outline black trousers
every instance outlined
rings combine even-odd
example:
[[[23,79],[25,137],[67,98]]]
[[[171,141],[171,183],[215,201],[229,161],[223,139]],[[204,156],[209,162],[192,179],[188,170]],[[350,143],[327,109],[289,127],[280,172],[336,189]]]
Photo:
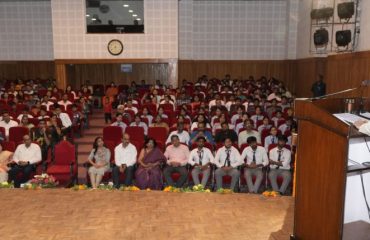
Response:
[[[31,173],[34,171],[34,165],[30,165],[32,164],[24,166],[16,165],[15,165],[10,169],[8,173],[9,177],[9,182],[15,181],[14,182],[14,186],[17,188],[19,188],[21,183],[23,183],[27,182],[30,178]],[[17,179],[17,175],[21,172],[22,173],[22,177],[21,179]]]
[[[134,174],[134,166],[129,166],[131,167],[126,167],[124,173],[123,173],[125,177],[124,181],[124,185],[127,186],[131,186]],[[121,184],[120,181],[120,174],[122,174],[120,171],[118,166],[114,166],[113,169],[112,173],[113,177],[113,183],[116,188],[119,188]]]
[[[164,176],[168,185],[171,186],[173,186],[179,188],[183,187],[187,179],[188,173],[186,167],[184,166],[175,167],[171,166],[167,166],[164,170]],[[180,177],[176,183],[173,180],[171,175],[176,172],[180,174]]]

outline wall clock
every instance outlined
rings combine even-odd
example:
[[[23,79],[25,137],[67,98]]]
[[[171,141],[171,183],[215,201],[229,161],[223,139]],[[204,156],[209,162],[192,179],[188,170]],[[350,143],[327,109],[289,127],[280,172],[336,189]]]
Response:
[[[124,48],[122,43],[121,41],[117,39],[115,39],[111,40],[108,44],[108,49],[109,53],[115,56],[119,55],[123,52],[123,48]]]

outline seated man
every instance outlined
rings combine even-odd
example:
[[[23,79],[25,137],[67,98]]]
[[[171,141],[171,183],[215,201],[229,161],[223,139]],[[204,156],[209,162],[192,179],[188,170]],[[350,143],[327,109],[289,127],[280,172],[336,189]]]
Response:
[[[114,153],[115,159],[115,165],[113,168],[113,182],[115,187],[118,188],[120,187],[120,174],[124,174],[125,178],[124,183],[125,186],[129,186],[132,185],[132,181],[134,173],[134,166],[136,162],[137,155],[137,151],[136,147],[132,144],[130,142],[130,137],[128,134],[124,134],[122,139],[122,143],[115,147]]]
[[[51,143],[47,132],[47,126],[45,120],[40,120],[37,128],[36,128],[32,131],[31,132],[32,137],[32,141],[37,142],[41,148],[42,154],[42,160],[46,160],[47,158],[48,149]]]
[[[18,123],[16,121],[12,120],[11,119],[10,114],[8,112],[4,112],[2,118],[2,120],[0,122],[0,127],[4,127],[5,131],[5,137],[8,138],[9,136],[9,129],[12,127],[18,126]]]
[[[31,173],[35,169],[35,165],[42,160],[42,156],[40,147],[36,144],[32,142],[30,135],[25,135],[23,138],[24,143],[19,145],[17,147],[13,156],[12,166],[8,173],[9,175],[9,182],[14,181],[14,187],[19,188],[21,183],[25,183],[29,180]],[[22,172],[22,179],[18,180],[17,176],[19,172]]]
[[[254,136],[247,138],[248,147],[243,150],[242,155],[242,159],[245,163],[246,167],[244,171],[244,175],[248,186],[248,191],[251,193],[258,193],[259,188],[262,181],[263,177],[262,167],[267,166],[269,162],[267,154],[265,148],[257,145],[257,140]],[[257,177],[253,185],[253,176]]]
[[[183,187],[184,184],[187,178],[187,174],[186,165],[188,161],[189,157],[189,151],[188,147],[180,143],[179,137],[176,135],[172,135],[171,140],[172,145],[168,146],[164,154],[167,160],[167,166],[164,170],[164,174],[166,181],[169,186],[174,186],[178,188]],[[171,174],[177,171],[180,175],[180,177],[176,183],[173,180]]]
[[[270,161],[270,171],[268,176],[272,186],[273,190],[282,193],[280,194],[285,194],[287,188],[291,180],[290,164],[291,160],[291,151],[284,147],[286,146],[287,140],[286,136],[282,135],[278,137],[278,144],[276,148],[271,149],[269,153]],[[283,180],[282,184],[279,189],[277,182],[277,176],[282,176]]]
[[[277,144],[278,140],[278,131],[276,127],[272,127],[270,130],[270,135],[265,138],[264,143],[265,150],[267,151],[269,150],[269,146],[272,144]]]
[[[230,138],[226,138],[224,143],[224,147],[221,147],[217,152],[213,163],[217,166],[218,169],[215,172],[217,188],[218,189],[222,188],[223,180],[223,176],[227,175],[232,177],[230,189],[234,190],[237,182],[239,181],[240,171],[236,168],[244,163],[241,161],[239,152],[236,148],[232,146],[232,141]]]
[[[207,140],[203,137],[198,137],[197,140],[197,148],[193,149],[190,153],[190,157],[189,158],[188,163],[194,167],[191,172],[194,183],[196,185],[200,184],[199,176],[201,172],[203,175],[201,184],[205,187],[208,181],[210,174],[211,170],[210,165],[214,160],[213,154],[212,154],[211,150],[203,146]]]
[[[143,128],[145,137],[148,133],[148,127],[146,123],[142,121],[141,122],[141,118],[139,114],[137,114],[136,116],[135,114],[135,118],[134,122],[131,123],[130,126],[139,127]]]
[[[201,122],[199,122],[196,130],[191,133],[190,138],[189,145],[190,145],[194,142],[195,142],[198,137],[205,137],[205,138],[209,143],[214,144],[214,142],[213,137],[211,132],[206,129],[206,127],[205,123]]]
[[[73,102],[69,101],[69,97],[68,94],[63,94],[62,99],[63,100],[58,101],[58,104],[64,106],[64,109],[67,110],[67,106],[73,104],[71,103]]]
[[[123,122],[123,115],[121,113],[117,113],[116,117],[116,121],[111,124],[111,126],[117,126],[122,128],[122,132],[124,133],[127,126],[125,122]]]
[[[72,124],[72,122],[68,114],[64,112],[62,112],[60,107],[59,105],[55,105],[55,109],[54,113],[61,121],[62,125],[61,130],[63,134],[63,135],[67,135],[71,130]]]
[[[247,119],[246,121],[245,119],[245,125],[244,125],[246,129],[243,131],[239,133],[238,140],[239,147],[243,144],[247,142],[246,140],[250,137],[253,136],[257,139],[257,143],[261,143],[261,137],[259,132],[254,130],[253,129],[253,125],[251,121]]]
[[[218,132],[215,137],[215,142],[217,143],[224,142],[226,138],[230,138],[231,139],[233,143],[237,143],[238,139],[238,137],[235,131],[231,129],[229,129],[229,125],[227,122],[223,122],[221,125],[221,131]]]
[[[166,144],[170,143],[171,142],[171,138],[173,135],[177,135],[179,137],[179,141],[187,145],[189,142],[190,141],[190,137],[188,132],[184,130],[184,124],[182,123],[178,123],[177,125],[177,129],[176,131],[172,131],[169,135],[167,139]]]

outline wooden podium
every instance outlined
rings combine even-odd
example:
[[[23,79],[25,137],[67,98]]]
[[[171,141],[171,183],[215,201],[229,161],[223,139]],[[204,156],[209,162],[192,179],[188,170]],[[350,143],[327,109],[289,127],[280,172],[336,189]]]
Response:
[[[304,240],[343,240],[344,214],[347,172],[351,169],[347,168],[348,160],[349,139],[363,136],[354,127],[347,124],[336,118],[332,113],[343,113],[345,109],[344,96],[337,96],[334,98],[330,98],[315,100],[308,99],[295,101],[295,113],[298,120],[297,166],[296,169],[296,187],[294,221],[294,230],[291,239]],[[358,108],[360,99],[357,97],[355,107]],[[352,93],[353,97],[356,97],[356,93]]]

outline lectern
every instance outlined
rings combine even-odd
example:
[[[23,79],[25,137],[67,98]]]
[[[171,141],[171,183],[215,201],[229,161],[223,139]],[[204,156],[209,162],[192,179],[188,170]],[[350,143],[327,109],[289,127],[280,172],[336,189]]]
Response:
[[[366,188],[370,188],[370,179],[367,172],[370,168],[360,164],[349,165],[349,158],[355,158],[360,161],[365,161],[358,158],[370,160],[370,152],[364,147],[367,140],[365,136],[357,131],[355,127],[333,116],[334,113],[344,113],[346,99],[352,94],[355,100],[354,108],[360,108],[361,99],[356,97],[356,92],[331,98],[314,100],[310,99],[296,99],[295,104],[295,113],[298,120],[298,132],[296,178],[296,188],[294,222],[294,228],[291,239],[304,240],[338,240],[347,239],[356,240],[360,237],[348,234],[364,234],[364,231],[369,231],[366,239],[370,239],[369,221],[364,221],[367,217],[366,205],[363,210],[365,199],[360,195],[356,195],[356,199],[348,199],[357,194],[360,188],[359,174],[366,174],[367,179]],[[350,187],[347,181],[354,175],[353,182]],[[354,204],[353,208],[361,207],[360,214],[357,209],[353,210],[350,205]],[[352,226],[358,230],[351,231]],[[370,200],[370,193],[367,194]],[[356,191],[353,195],[351,191]],[[352,210],[357,212],[352,214]],[[361,144],[362,148],[358,148]]]

